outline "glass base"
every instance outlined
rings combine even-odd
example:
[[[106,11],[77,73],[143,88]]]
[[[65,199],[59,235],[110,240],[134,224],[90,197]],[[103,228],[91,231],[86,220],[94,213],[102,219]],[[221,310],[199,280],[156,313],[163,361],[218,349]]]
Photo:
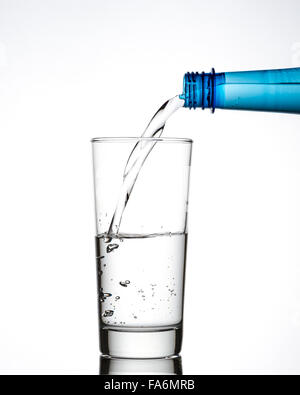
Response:
[[[164,358],[178,355],[181,350],[182,338],[182,327],[161,328],[157,328],[149,330],[143,328],[143,330],[133,329],[125,329],[110,327],[105,327],[100,329],[100,347],[102,354],[118,358],[135,358],[139,359]]]
[[[182,375],[182,361],[180,356],[169,357],[165,358],[157,359],[133,359],[117,358],[106,356],[100,356],[100,375]]]

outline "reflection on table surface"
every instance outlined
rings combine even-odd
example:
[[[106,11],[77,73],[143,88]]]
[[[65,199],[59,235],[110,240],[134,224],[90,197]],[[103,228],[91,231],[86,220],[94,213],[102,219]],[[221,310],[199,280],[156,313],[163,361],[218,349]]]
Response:
[[[179,356],[175,356],[167,358],[159,359],[126,359],[116,358],[100,355],[100,375],[159,375],[182,375],[182,358]]]

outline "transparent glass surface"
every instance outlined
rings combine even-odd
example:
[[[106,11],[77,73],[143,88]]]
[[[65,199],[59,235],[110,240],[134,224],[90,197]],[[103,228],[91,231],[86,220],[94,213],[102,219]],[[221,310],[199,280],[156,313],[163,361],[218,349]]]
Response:
[[[93,150],[96,220],[96,250],[98,285],[100,333],[100,343],[102,354],[124,358],[160,358],[178,354],[181,350],[185,262],[187,241],[187,213],[192,140],[185,139],[145,139],[125,138],[104,139],[93,139]],[[139,141],[143,144],[141,151],[151,145],[152,149],[135,178],[135,183],[130,189],[130,196],[121,217],[120,225],[117,233],[110,232],[112,219],[120,200],[120,195],[124,187],[124,172],[130,153]]]
[[[177,356],[173,357],[156,359],[136,359],[114,358],[106,356],[100,356],[100,375],[182,375],[182,361],[181,357]]]

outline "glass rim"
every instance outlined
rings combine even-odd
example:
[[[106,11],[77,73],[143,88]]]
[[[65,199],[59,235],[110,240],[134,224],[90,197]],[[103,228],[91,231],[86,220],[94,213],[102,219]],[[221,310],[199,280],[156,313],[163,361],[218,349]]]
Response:
[[[167,143],[187,143],[192,144],[193,140],[189,138],[184,138],[162,137],[97,137],[91,139],[91,143],[120,143],[131,142],[136,141],[134,142],[143,141],[149,141]]]

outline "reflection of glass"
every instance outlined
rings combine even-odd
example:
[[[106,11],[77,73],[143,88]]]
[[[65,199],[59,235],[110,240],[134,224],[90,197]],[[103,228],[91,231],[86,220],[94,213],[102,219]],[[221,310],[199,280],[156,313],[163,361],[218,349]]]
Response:
[[[183,301],[187,232],[187,218],[189,179],[192,141],[188,139],[136,138],[93,139],[93,151],[97,232],[96,241],[96,250],[98,277],[101,353],[118,358],[160,358],[178,355],[181,349],[182,334]],[[122,217],[118,234],[107,233],[119,199],[120,193],[123,189],[124,171],[129,155],[139,141],[143,152],[149,144],[153,149],[145,161],[138,176]]]
[[[153,375],[182,375],[182,361],[181,357],[177,356],[172,357],[168,358],[158,359],[125,359],[115,358],[104,356],[100,356],[100,375]]]

